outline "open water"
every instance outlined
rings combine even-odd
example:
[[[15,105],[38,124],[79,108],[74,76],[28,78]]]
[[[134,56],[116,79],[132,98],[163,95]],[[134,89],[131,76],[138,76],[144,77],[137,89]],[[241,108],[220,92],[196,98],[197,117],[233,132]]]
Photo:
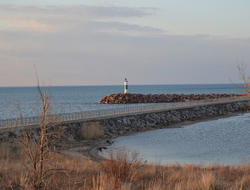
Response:
[[[119,149],[122,147],[129,151],[135,151],[139,153],[143,160],[159,163],[193,163],[197,164],[202,163],[206,164],[211,163],[236,164],[250,161],[250,113],[241,115],[217,120],[198,123],[181,128],[173,129],[165,129],[146,132],[130,136],[117,138],[111,149]],[[48,87],[53,113],[69,113],[82,111],[106,109],[116,107],[125,105],[99,105],[98,102],[104,96],[114,93],[119,93],[123,90],[122,86],[78,86],[74,87]],[[0,119],[5,119],[18,117],[21,111],[24,116],[36,116],[39,112],[39,96],[36,87],[0,87]],[[239,85],[223,84],[210,85],[201,84],[199,85],[137,85],[129,86],[129,93],[156,94],[177,93],[182,94],[235,93],[240,93],[239,89]]]
[[[109,108],[122,106],[124,105],[99,105],[97,101],[100,101],[102,97],[108,95],[112,93],[119,93],[123,91],[123,86],[76,86],[74,87],[48,87],[49,93],[51,98],[52,112],[55,113],[68,113],[84,111],[90,110],[107,109]],[[38,92],[36,87],[0,87],[0,119],[4,119],[15,118],[19,116],[21,111],[24,116],[35,116],[39,114],[39,105],[40,105]],[[129,93],[156,94],[164,94],[169,93],[188,94],[195,93],[193,94],[212,93],[239,93],[239,85],[225,84],[198,84],[194,85],[133,85],[129,86]]]

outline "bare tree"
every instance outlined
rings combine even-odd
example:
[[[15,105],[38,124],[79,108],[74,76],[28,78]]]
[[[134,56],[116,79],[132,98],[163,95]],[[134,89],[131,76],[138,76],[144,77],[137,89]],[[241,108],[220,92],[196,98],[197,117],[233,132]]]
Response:
[[[249,83],[250,79],[250,76],[247,76],[245,72],[246,72],[246,66],[242,64],[241,64],[237,66],[238,71],[240,75],[241,79],[243,83],[243,92],[250,94],[250,81]]]
[[[46,132],[48,125],[48,120],[47,118],[50,105],[46,89],[43,94],[40,87],[38,85],[38,90],[42,103],[42,110],[40,124],[40,128],[41,132],[40,137],[40,141],[39,146],[40,144],[40,148],[39,157],[40,155],[39,164],[39,171],[38,180],[37,184],[40,188],[43,183],[44,170],[44,166],[45,152],[48,145],[47,141],[46,143],[47,137]]]
[[[48,116],[50,105],[47,90],[42,90],[38,82],[38,86],[37,88],[40,96],[41,104],[41,109],[40,122],[37,135],[36,133],[35,135],[34,129],[26,128],[23,124],[23,138],[21,142],[24,146],[25,151],[28,162],[28,167],[27,165],[28,173],[27,178],[29,181],[27,183],[32,185],[34,189],[42,189],[44,182],[45,172],[46,174],[45,167],[45,162],[48,157],[49,147],[49,119],[48,121],[49,114]],[[23,118],[22,114],[21,113],[20,115],[22,124]]]
[[[50,153],[55,150],[55,145],[58,140],[63,136],[63,132],[59,128],[58,122],[61,121],[54,115],[50,115],[50,101],[47,89],[41,89],[39,82],[37,88],[40,98],[41,103],[39,116],[40,120],[39,126],[37,128],[31,127],[26,127],[23,125],[23,138],[20,140],[24,147],[26,158],[28,162],[26,166],[27,170],[26,175],[26,179],[27,179],[25,184],[32,187],[32,188],[37,190],[44,189],[45,185],[45,181],[48,176],[54,171],[51,167],[49,169],[48,164],[50,160]],[[24,123],[22,114],[20,114],[21,122]]]

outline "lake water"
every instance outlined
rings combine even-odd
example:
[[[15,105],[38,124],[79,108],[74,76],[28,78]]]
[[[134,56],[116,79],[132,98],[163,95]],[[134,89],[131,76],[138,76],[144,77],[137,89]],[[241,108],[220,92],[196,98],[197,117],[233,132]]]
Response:
[[[141,133],[131,136],[117,138],[112,148],[120,147],[124,147],[128,150],[134,150],[140,153],[144,160],[165,163],[172,163],[176,162],[183,163],[187,162],[196,163],[207,163],[211,162],[222,163],[237,163],[249,160],[250,152],[250,125],[249,114],[245,114],[240,116],[212,121],[199,123],[176,129],[165,129]],[[82,111],[106,109],[116,107],[121,107],[126,105],[99,105],[98,102],[104,96],[114,93],[119,93],[123,91],[123,86],[77,86],[75,87],[50,87],[48,88],[51,99],[52,109],[52,113],[69,113]],[[0,119],[5,119],[18,117],[20,112],[19,107],[24,116],[36,116],[39,112],[39,96],[36,87],[2,87],[0,90]],[[199,85],[135,85],[129,86],[129,93],[155,94],[178,93],[188,94],[229,93],[239,93],[239,85],[222,84],[210,85],[201,84]]]
[[[99,105],[97,101],[100,101],[102,97],[108,95],[112,93],[119,93],[123,91],[123,86],[77,86],[75,87],[49,87],[49,93],[51,98],[52,108],[52,113],[68,113],[84,111],[91,110],[106,109],[114,107],[121,107],[124,105]],[[38,114],[39,100],[39,96],[36,87],[0,87],[0,119],[5,119],[18,117],[20,112],[19,107],[21,108],[21,111],[24,116],[35,116]],[[197,85],[131,85],[128,89],[130,93],[155,94],[176,93],[190,94],[192,93],[196,94],[209,93],[239,93],[239,85],[223,84],[199,84]]]
[[[187,163],[200,164],[235,164],[250,163],[250,112],[236,116],[197,123],[185,126],[181,128],[162,129],[139,133],[129,136],[118,137],[114,142],[114,144],[103,154],[107,156],[110,150],[117,151],[126,151],[139,153],[139,156],[142,160],[159,164],[171,164],[176,163],[183,164]]]

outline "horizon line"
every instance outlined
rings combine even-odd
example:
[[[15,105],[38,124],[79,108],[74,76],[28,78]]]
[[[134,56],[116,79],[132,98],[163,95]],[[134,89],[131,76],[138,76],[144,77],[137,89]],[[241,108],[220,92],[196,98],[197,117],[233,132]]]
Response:
[[[178,83],[174,84],[172,83],[166,84],[161,83],[157,84],[129,84],[129,86],[149,86],[153,85],[157,86],[164,85],[226,85],[245,84],[243,83]],[[123,86],[123,84],[92,84],[90,85],[40,85],[40,87],[79,87],[96,86]],[[37,85],[28,85],[26,86],[0,86],[0,88],[18,88],[33,87],[37,87]]]

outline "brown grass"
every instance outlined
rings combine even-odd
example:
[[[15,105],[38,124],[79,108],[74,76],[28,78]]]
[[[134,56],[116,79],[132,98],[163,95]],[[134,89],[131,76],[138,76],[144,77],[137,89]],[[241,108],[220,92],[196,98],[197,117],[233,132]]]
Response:
[[[234,166],[219,166],[213,165],[205,167],[200,167],[192,165],[187,165],[183,166],[177,165],[171,165],[159,166],[152,164],[143,164],[134,157],[125,153],[115,155],[111,155],[111,159],[109,160],[98,162],[69,157],[55,153],[50,153],[49,159],[45,161],[46,171],[50,171],[44,180],[44,184],[43,189],[50,190],[64,189],[68,190],[72,189],[95,190],[226,190],[250,190],[250,165]],[[25,160],[24,154],[22,152],[22,147],[12,144],[5,143],[0,145],[0,190],[11,189],[30,190],[34,188],[29,184],[29,176],[26,168],[29,164],[29,160]]]

